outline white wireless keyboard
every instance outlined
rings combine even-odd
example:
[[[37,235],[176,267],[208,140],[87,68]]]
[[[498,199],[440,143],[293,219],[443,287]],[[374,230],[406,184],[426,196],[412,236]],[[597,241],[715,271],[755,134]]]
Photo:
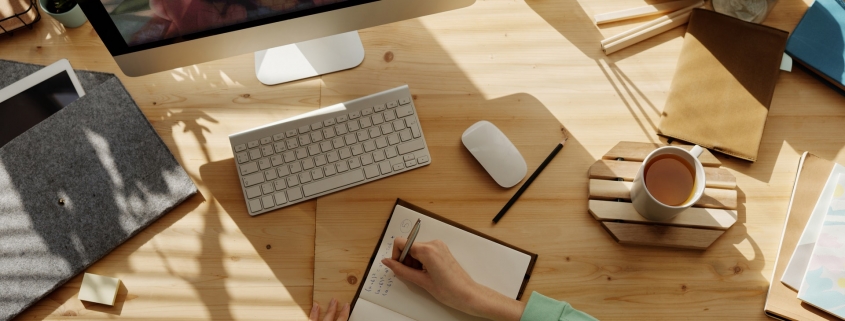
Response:
[[[403,86],[394,89],[321,109],[254,129],[231,135],[230,141],[235,157],[237,170],[249,213],[254,216],[427,165],[432,161],[426,144],[408,86]]]

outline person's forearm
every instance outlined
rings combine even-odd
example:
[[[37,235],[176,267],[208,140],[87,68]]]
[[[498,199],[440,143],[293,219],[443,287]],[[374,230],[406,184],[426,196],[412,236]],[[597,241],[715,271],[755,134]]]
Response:
[[[472,297],[470,303],[471,311],[467,311],[471,314],[495,321],[519,321],[525,309],[525,303],[505,296],[502,294],[482,285],[478,285],[477,294]]]

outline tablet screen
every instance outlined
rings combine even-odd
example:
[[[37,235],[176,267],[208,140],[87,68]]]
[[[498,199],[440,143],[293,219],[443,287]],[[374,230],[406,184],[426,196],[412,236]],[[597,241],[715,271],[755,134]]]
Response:
[[[34,86],[0,103],[0,148],[4,145],[27,130],[79,98],[78,94],[67,72],[61,72]]]

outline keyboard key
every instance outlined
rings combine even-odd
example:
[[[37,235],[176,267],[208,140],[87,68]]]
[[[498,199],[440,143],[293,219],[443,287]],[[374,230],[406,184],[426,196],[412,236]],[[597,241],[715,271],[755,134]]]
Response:
[[[384,104],[380,105],[377,105],[373,107],[376,113],[384,111],[386,109]]]
[[[299,175],[300,181],[302,184],[310,182],[312,180],[310,172],[304,172]]]
[[[364,167],[364,172],[367,179],[369,179],[377,176],[380,175],[377,165],[371,165],[373,166],[368,166]]]
[[[312,143],[313,142],[318,142],[323,140],[323,137],[320,131],[315,131],[310,134]]]
[[[388,141],[390,145],[394,145],[399,143],[400,141],[400,140],[397,134],[390,134],[392,135],[388,136]]]
[[[281,179],[274,181],[274,184],[276,191],[280,191],[286,188],[286,184],[285,179]]]
[[[315,181],[324,177],[323,170],[319,168],[311,171],[311,176],[312,176]]]
[[[385,155],[383,151],[382,150],[378,150],[372,154],[375,162],[379,162],[385,159]]]
[[[337,116],[336,119],[337,123],[339,123],[346,122],[348,119],[347,115]]]
[[[299,148],[301,149],[296,150],[296,155],[297,159],[302,159],[308,157],[308,154],[306,149],[304,148]]]
[[[379,147],[379,149],[387,147],[388,145],[387,141],[385,137],[380,137],[375,140],[375,142],[378,149]]]
[[[403,169],[405,167],[403,163],[398,163],[400,164],[394,164],[392,167],[394,171],[397,171]]]
[[[309,158],[302,161],[302,169],[304,170],[308,170],[314,167],[314,164],[313,159]]]
[[[310,130],[310,126],[306,125],[298,128],[299,134],[303,134],[309,132]]]
[[[285,163],[281,155],[275,155],[270,158],[271,163],[273,167],[279,166]]]
[[[251,162],[240,166],[240,171],[242,176],[250,174],[258,171],[258,166],[256,162]]]
[[[298,147],[299,147],[298,141],[294,139],[290,139],[286,141],[287,147],[289,149],[294,149]]]
[[[384,112],[384,120],[390,122],[388,121],[392,121],[396,119],[396,116],[393,110],[389,110]]]
[[[326,126],[326,127],[335,125],[335,120],[333,119],[327,119],[323,121],[323,125]]]
[[[430,159],[429,158],[428,156],[422,156],[416,159],[418,164],[423,164],[428,163]]]
[[[399,133],[401,139],[403,143],[412,139],[412,137],[410,129],[404,129]]]
[[[271,166],[270,160],[267,158],[263,158],[259,160],[258,163],[260,169],[263,170],[270,168]]]
[[[393,132],[393,128],[391,124],[389,123],[385,124],[384,124],[380,127],[383,134],[385,134],[385,135]]]
[[[360,131],[356,133],[357,139],[359,141],[364,141],[368,139],[369,139],[369,135],[368,135],[366,130],[362,131]]]
[[[355,156],[362,154],[364,152],[363,148],[361,144],[358,144],[351,146],[352,155]]]
[[[261,139],[260,141],[262,145],[268,144],[272,142],[272,138],[269,136]]]
[[[311,143],[311,139],[310,139],[309,135],[302,135],[304,136],[299,136],[299,138],[298,138],[300,146],[306,146]]]
[[[279,141],[284,139],[285,137],[284,133],[281,133],[273,135],[273,140],[275,141]]]
[[[251,187],[246,189],[247,198],[251,199],[262,195],[261,189],[260,186],[254,186],[256,187]]]
[[[361,161],[362,165],[368,165],[373,163],[373,159],[371,154],[366,154],[362,156],[361,157]]]
[[[354,157],[348,161],[350,169],[355,169],[361,166],[361,163],[359,158],[358,157]]]
[[[263,156],[269,156],[273,154],[274,154],[274,149],[272,145],[265,145],[261,147],[261,148]]]
[[[344,137],[346,145],[350,145],[355,143],[357,142],[356,138],[354,134],[349,134]]]
[[[249,149],[250,148],[255,148],[259,146],[259,141],[257,140],[253,140],[255,141],[249,141],[247,144]]]
[[[401,118],[402,117],[408,116],[413,114],[413,110],[412,106],[404,106],[397,108],[395,111],[397,116]]]
[[[250,159],[248,152],[240,152],[242,153],[238,153],[237,156],[238,163],[243,163],[249,161]]]
[[[325,176],[331,176],[337,173],[336,169],[334,165],[329,165],[331,166],[327,166],[324,168]]]
[[[244,186],[248,187],[251,186],[259,184],[264,182],[264,177],[263,173],[255,173],[250,175],[243,177]]]
[[[331,177],[309,184],[303,186],[303,190],[307,198],[308,197],[318,194],[352,184],[365,180],[363,170],[356,170],[347,173]]]
[[[383,162],[378,164],[380,169],[380,171],[382,174],[386,174],[392,172],[392,168],[388,162]]]
[[[397,147],[400,154],[404,154],[418,150],[422,149],[425,147],[424,142],[423,140],[417,140],[399,145]]]
[[[263,191],[264,194],[269,194],[273,192],[274,192],[274,185],[271,183],[264,183],[266,184],[262,184],[261,187]]]
[[[402,120],[397,120],[392,123],[395,131],[399,131],[405,128],[405,122]]]
[[[356,111],[349,114],[349,118],[352,119],[356,119],[361,117],[361,113],[360,111]]]
[[[288,177],[287,178],[287,184],[289,187],[293,187],[299,185],[299,180],[297,175],[292,175]]]
[[[335,131],[337,135],[343,135],[347,133],[348,131],[347,127],[344,125],[339,125],[334,127]]]
[[[336,163],[337,172],[344,172],[348,170],[348,164],[345,162],[340,162]]]
[[[334,128],[332,127],[327,127],[329,128],[324,128],[322,132],[323,132],[323,136],[325,139],[329,139],[335,136]]]
[[[317,122],[313,124],[311,124],[311,130],[315,131],[323,127],[323,123],[321,122]]]
[[[341,159],[345,159],[351,157],[352,155],[350,150],[347,146],[339,150],[340,157]]]
[[[315,164],[317,166],[323,166],[327,163],[326,156],[324,155],[320,155],[314,158]]]
[[[371,118],[367,117],[364,117],[359,120],[359,121],[361,128],[367,128],[371,126],[372,126],[372,122]]]
[[[352,132],[356,131],[360,129],[359,124],[357,120],[350,120],[347,124],[347,126],[350,132]]]
[[[393,157],[395,158],[390,158],[389,161],[390,165],[392,166],[396,164],[404,164],[404,161],[402,157]]]
[[[408,154],[403,156],[404,161],[409,161],[414,159],[414,155],[412,154]]]
[[[261,199],[264,206],[264,209],[268,209],[273,207],[275,204],[273,198],[273,196],[269,195],[267,196],[261,198]]]
[[[381,136],[381,131],[377,125],[376,127],[370,128],[368,132],[369,132],[369,136],[372,138],[375,138]]]
[[[398,106],[398,101],[391,101],[387,103],[387,108],[394,108]]]
[[[261,153],[259,149],[253,149],[249,151],[249,152],[251,160],[255,160],[261,157]]]
[[[293,162],[295,163],[291,163],[289,167],[290,169],[290,173],[297,173],[301,171],[302,169],[301,164],[298,162]]]
[[[280,193],[276,193],[273,195],[276,204],[279,205],[283,204],[287,202],[286,197],[284,192],[278,192]]]
[[[405,105],[410,103],[411,101],[411,99],[407,97],[399,99],[399,104],[401,105]]]
[[[411,161],[406,161],[405,164],[406,167],[411,167],[417,165],[416,161],[414,160],[409,160]]]
[[[378,125],[383,123],[384,121],[382,114],[378,113],[380,114],[374,114],[372,117],[372,121],[373,125]]]
[[[386,155],[388,159],[398,156],[398,153],[397,153],[395,148],[391,146],[385,149],[384,150]]]
[[[370,140],[372,141],[366,141],[363,145],[365,153],[366,152],[371,152],[376,149],[376,147],[374,141]]]
[[[286,150],[286,147],[284,143],[282,142],[278,142],[273,145],[276,152],[276,153],[280,153]]]
[[[299,134],[298,133],[296,129],[291,129],[286,131],[286,136],[289,138],[294,137]]]
[[[293,188],[295,189],[291,189],[287,190],[287,195],[290,202],[295,201],[300,199],[303,197],[302,192],[299,188]]]
[[[246,150],[247,148],[246,144],[240,144],[236,146],[235,147],[235,152],[241,152]]]
[[[261,211],[263,208],[261,202],[259,198],[257,198],[249,201],[249,207],[250,211],[254,213],[257,212]]]
[[[271,181],[276,179],[277,177],[278,179],[277,172],[275,169],[272,169],[264,172],[266,181]]]
[[[416,117],[408,117],[404,118],[405,121],[407,126],[410,127],[411,127],[411,125],[417,124],[417,120]]]
[[[421,136],[421,132],[418,124],[414,124],[410,126],[409,126],[412,132],[414,138],[420,138]]]
[[[339,159],[339,158],[336,151],[332,151],[326,154],[329,163],[337,162]]]
[[[309,155],[313,156],[318,154],[321,152],[320,149],[319,145],[315,144],[313,145],[308,146],[308,149]]]
[[[284,159],[286,163],[294,162],[292,161],[296,160],[296,158],[295,154],[292,150],[284,154]]]
[[[288,166],[282,166],[277,168],[278,175],[279,177],[283,177],[288,175],[290,174]]]
[[[369,108],[368,108],[361,110],[362,115],[364,116],[368,116],[372,114],[373,114],[373,108],[371,107]]]

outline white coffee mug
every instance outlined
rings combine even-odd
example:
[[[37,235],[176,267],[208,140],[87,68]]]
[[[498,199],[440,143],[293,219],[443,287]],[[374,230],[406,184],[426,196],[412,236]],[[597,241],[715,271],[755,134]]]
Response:
[[[633,183],[631,194],[632,203],[637,211],[644,217],[650,220],[661,221],[669,220],[693,205],[702,197],[705,187],[705,179],[704,168],[698,158],[704,150],[696,144],[690,151],[674,146],[668,146],[659,148],[650,153],[644,160]],[[694,176],[693,195],[685,202],[677,206],[672,206],[664,204],[656,199],[647,188],[644,177],[646,166],[657,157],[665,154],[672,154],[678,156],[689,164],[693,165],[695,174]]]

